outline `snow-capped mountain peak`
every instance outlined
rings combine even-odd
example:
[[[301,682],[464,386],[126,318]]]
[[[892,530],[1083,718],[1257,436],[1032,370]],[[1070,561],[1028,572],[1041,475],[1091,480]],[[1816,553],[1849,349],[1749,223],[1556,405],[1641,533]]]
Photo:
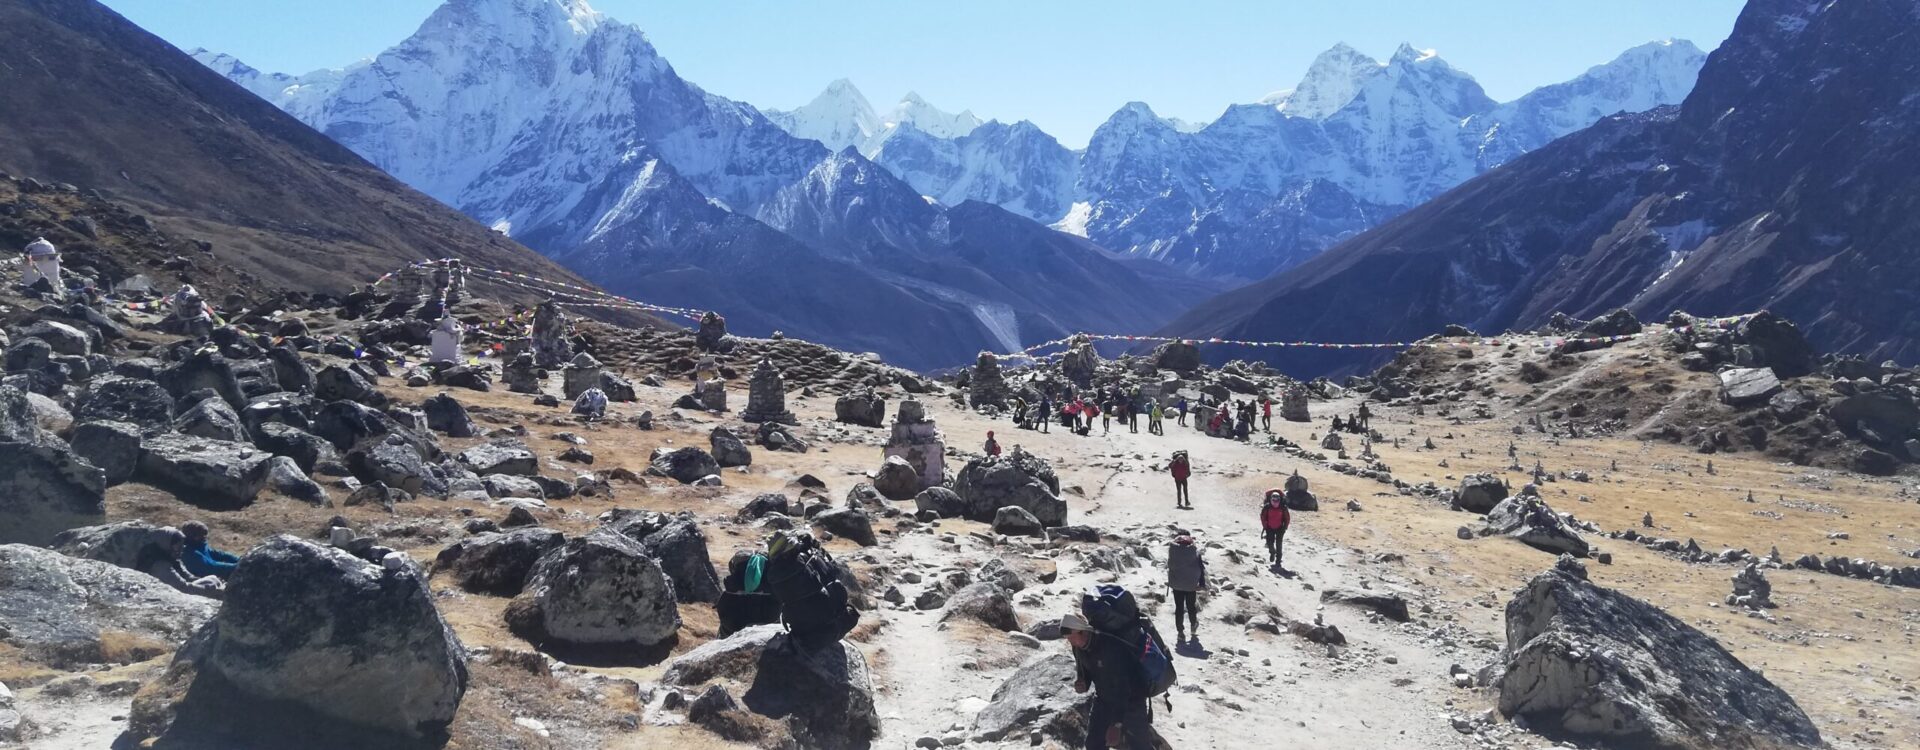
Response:
[[[984,122],[967,109],[957,113],[948,113],[932,105],[915,92],[908,92],[883,119],[883,129],[909,123],[928,134],[944,138],[955,138],[969,134]]]
[[[882,122],[869,102],[850,80],[843,78],[836,80],[806,105],[789,111],[763,111],[773,121],[794,136],[818,141],[833,151],[864,145],[882,131]]]
[[[1386,65],[1342,42],[1317,56],[1299,84],[1289,91],[1270,95],[1261,102],[1279,107],[1282,112],[1293,116],[1320,119],[1333,114],[1353,99],[1365,83],[1381,74]]]

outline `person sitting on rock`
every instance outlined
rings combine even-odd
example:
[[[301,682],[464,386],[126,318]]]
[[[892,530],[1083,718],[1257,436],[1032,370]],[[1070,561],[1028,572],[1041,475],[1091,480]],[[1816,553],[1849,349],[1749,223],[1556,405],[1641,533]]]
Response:
[[[180,529],[185,538],[184,554],[180,557],[182,564],[188,573],[195,577],[213,576],[223,581],[229,578],[239,561],[238,556],[209,546],[209,529],[204,523],[194,520],[181,524]]]
[[[184,593],[216,599],[224,598],[224,583],[217,576],[196,577],[185,568],[181,559],[186,550],[187,538],[180,530],[164,527],[161,540],[143,547],[136,557],[133,568],[158,579],[175,589]]]
[[[572,408],[572,414],[584,416],[591,420],[599,420],[604,418],[608,403],[608,398],[602,390],[596,387],[591,387],[582,392],[575,402]]]
[[[1339,415],[1334,415],[1330,432],[1339,432],[1344,431],[1344,423],[1342,419]]]
[[[1001,448],[996,439],[993,431],[988,431],[984,447],[984,451],[987,456],[993,457],[997,457],[1001,455]]]

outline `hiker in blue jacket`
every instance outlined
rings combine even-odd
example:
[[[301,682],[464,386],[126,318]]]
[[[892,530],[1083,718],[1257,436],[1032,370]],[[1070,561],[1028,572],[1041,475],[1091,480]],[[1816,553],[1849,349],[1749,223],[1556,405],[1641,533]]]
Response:
[[[180,530],[186,538],[185,550],[180,559],[185,569],[195,577],[214,576],[224,581],[231,575],[239,560],[235,555],[210,547],[208,541],[209,529],[204,523],[194,520],[181,525]]]

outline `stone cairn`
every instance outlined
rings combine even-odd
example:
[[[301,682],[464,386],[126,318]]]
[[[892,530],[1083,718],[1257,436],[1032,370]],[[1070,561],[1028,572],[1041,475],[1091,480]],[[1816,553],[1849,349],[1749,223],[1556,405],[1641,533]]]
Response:
[[[730,351],[734,343],[727,331],[725,319],[716,313],[710,311],[703,314],[699,321],[699,327],[696,333],[696,345],[703,351],[724,353]]]
[[[798,421],[794,414],[786,408],[784,380],[781,373],[768,358],[762,358],[750,376],[747,408],[741,414],[742,420],[752,423],[764,423],[769,422],[797,425]]]
[[[1287,478],[1284,485],[1284,502],[1291,510],[1312,511],[1318,511],[1317,497],[1309,491],[1309,481],[1296,471]]]
[[[1308,404],[1308,391],[1303,385],[1293,384],[1284,388],[1281,393],[1281,415],[1284,420],[1292,422],[1311,422]]]
[[[1061,357],[1060,366],[1061,372],[1080,388],[1089,387],[1099,367],[1101,360],[1090,338],[1083,334],[1076,334],[1069,342],[1067,350]]]
[[[1005,408],[1010,395],[1010,391],[1005,381],[996,355],[982,350],[970,375],[969,386],[969,405],[976,409],[989,406],[999,408]]]
[[[1732,577],[1732,592],[1727,599],[1727,604],[1752,609],[1764,609],[1776,606],[1770,598],[1771,585],[1762,571],[1758,560],[1751,560]]]
[[[542,368],[558,368],[566,364],[572,357],[572,349],[567,337],[568,321],[553,300],[546,300],[535,307],[531,338],[531,346],[534,357],[534,366]]]
[[[582,352],[577,355],[562,370],[564,395],[568,399],[575,399],[588,390],[600,386],[603,373],[602,364],[587,352]]]
[[[534,355],[529,351],[522,351],[513,357],[503,368],[503,377],[511,393],[539,393],[541,389],[541,370],[535,366]]]
[[[945,448],[942,435],[934,422],[925,416],[924,404],[910,396],[899,404],[889,439],[884,448],[884,457],[899,456],[914,468],[920,479],[920,490],[941,484],[944,479],[944,456]]]
[[[716,412],[727,411],[727,392],[725,382],[720,376],[718,361],[709,354],[701,358],[696,365],[693,375],[694,384],[692,393],[681,398],[675,405],[679,408],[690,408]]]

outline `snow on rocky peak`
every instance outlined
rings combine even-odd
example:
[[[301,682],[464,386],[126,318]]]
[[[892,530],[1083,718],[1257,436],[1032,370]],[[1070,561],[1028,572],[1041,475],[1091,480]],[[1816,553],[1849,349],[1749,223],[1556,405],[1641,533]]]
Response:
[[[890,128],[905,124],[910,124],[922,131],[940,138],[956,138],[967,135],[984,123],[968,109],[957,113],[948,113],[928,103],[916,93],[908,92],[883,119],[883,127]]]
[[[835,81],[807,104],[793,110],[763,110],[769,119],[794,136],[818,141],[834,152],[847,148],[863,146],[882,130],[882,121],[867,99],[848,79],[842,78]]]
[[[1299,84],[1293,89],[1268,95],[1259,102],[1272,105],[1289,115],[1317,119],[1331,115],[1352,100],[1367,81],[1383,72],[1385,64],[1366,55],[1343,42],[1318,55]]]

